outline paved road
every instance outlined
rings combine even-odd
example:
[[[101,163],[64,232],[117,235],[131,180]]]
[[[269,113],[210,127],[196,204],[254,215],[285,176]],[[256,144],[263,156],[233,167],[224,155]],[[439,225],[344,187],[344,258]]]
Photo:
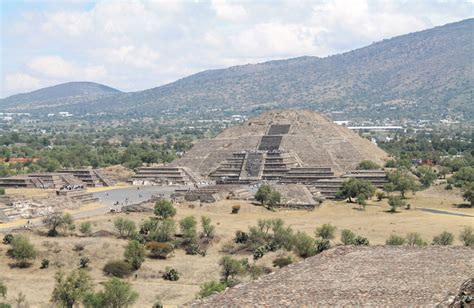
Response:
[[[474,217],[473,215],[470,215],[462,213],[457,213],[440,210],[425,208],[419,208],[417,209],[424,212],[433,213],[431,214],[447,215],[463,217]]]
[[[191,188],[191,186],[142,186],[136,187],[118,188],[94,193],[93,195],[99,198],[99,203],[104,206],[88,210],[72,213],[73,218],[77,219],[101,215],[108,213],[112,207],[119,212],[122,206],[134,204],[149,200],[154,196],[164,195],[164,197],[169,197],[177,189]],[[32,221],[31,226],[38,226],[42,225],[41,219],[36,219]],[[6,232],[19,227],[4,227],[3,229],[0,225],[0,232]],[[119,205],[114,205],[117,201]]]

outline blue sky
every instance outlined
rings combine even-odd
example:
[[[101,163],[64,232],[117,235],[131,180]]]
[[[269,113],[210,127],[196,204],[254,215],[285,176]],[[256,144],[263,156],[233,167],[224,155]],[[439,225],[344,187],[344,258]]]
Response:
[[[364,46],[378,40],[425,29],[468,18],[473,15],[474,2],[470,0],[436,0],[430,1],[390,0],[291,0],[229,1],[225,0],[195,1],[127,1],[113,0],[91,1],[69,0],[44,1],[36,0],[25,1],[1,0],[0,81],[0,98],[64,82],[87,80],[101,83],[126,91],[134,91],[158,86],[203,70],[308,55],[322,57]]]

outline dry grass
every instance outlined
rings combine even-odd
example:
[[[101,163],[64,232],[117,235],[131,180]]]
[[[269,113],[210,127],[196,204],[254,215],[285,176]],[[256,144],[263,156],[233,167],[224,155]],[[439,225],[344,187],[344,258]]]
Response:
[[[219,270],[218,261],[222,255],[219,251],[222,246],[231,240],[237,230],[247,230],[248,226],[256,224],[258,219],[280,218],[297,230],[302,230],[312,235],[316,227],[324,223],[330,223],[338,227],[337,243],[339,240],[339,231],[345,228],[351,229],[356,233],[369,238],[371,244],[384,244],[386,239],[393,233],[404,235],[409,232],[419,232],[429,243],[434,236],[446,230],[456,235],[456,245],[460,245],[457,236],[463,227],[472,222],[471,218],[431,214],[414,210],[417,207],[437,208],[456,212],[460,211],[474,215],[474,209],[453,209],[453,204],[461,203],[462,199],[457,195],[435,187],[432,191],[422,192],[410,197],[409,201],[412,205],[412,210],[401,209],[397,214],[387,213],[388,207],[386,200],[379,202],[371,202],[364,211],[358,210],[356,205],[343,202],[326,202],[319,208],[313,211],[283,211],[272,212],[245,202],[226,200],[215,204],[195,205],[194,209],[187,204],[177,205],[178,211],[176,221],[191,214],[198,218],[202,215],[210,216],[220,240],[208,250],[206,257],[185,255],[182,250],[177,250],[174,257],[167,260],[159,260],[147,259],[135,277],[128,278],[140,295],[137,307],[149,307],[159,298],[167,305],[177,305],[192,300],[203,282],[219,278]],[[101,269],[108,260],[122,258],[126,240],[111,238],[85,238],[76,236],[53,238],[48,238],[33,234],[28,234],[40,253],[30,269],[12,269],[7,265],[12,261],[5,256],[7,246],[0,245],[0,276],[9,289],[9,301],[20,292],[26,294],[30,307],[49,307],[48,301],[54,284],[54,274],[59,269],[68,271],[78,266],[81,255],[91,258],[90,273],[96,285],[107,279],[102,273]],[[87,219],[93,223],[93,230],[113,230],[113,219],[120,216],[127,217],[139,223],[150,214],[141,213],[127,214],[110,214]],[[179,281],[175,282],[164,281],[161,277],[161,272],[168,266],[176,268],[182,275]],[[43,258],[48,258],[51,262],[50,268],[43,270],[38,269]],[[241,204],[241,209],[238,215],[229,214],[233,204]],[[85,244],[84,252],[76,252],[72,250],[76,243]],[[274,255],[258,260],[260,264],[270,265]]]

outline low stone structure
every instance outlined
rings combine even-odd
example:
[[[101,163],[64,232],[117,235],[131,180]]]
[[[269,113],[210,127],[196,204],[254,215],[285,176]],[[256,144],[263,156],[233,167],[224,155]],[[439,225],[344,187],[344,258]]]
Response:
[[[136,173],[130,178],[129,182],[134,185],[187,185],[194,184],[199,182],[199,178],[186,168],[180,167],[160,166],[155,167],[142,167],[138,169]]]
[[[434,307],[445,299],[448,293],[457,294],[461,284],[468,279],[474,277],[474,266],[473,249],[468,247],[444,246],[410,247],[404,246],[340,246],[286,267],[256,280],[238,285],[219,294],[200,300],[194,301],[184,306],[201,307],[313,307],[317,306],[332,307],[336,306],[403,307]]]

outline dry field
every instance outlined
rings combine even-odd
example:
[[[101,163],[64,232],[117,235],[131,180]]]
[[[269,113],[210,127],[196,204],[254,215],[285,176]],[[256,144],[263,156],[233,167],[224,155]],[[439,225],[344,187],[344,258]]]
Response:
[[[217,240],[210,248],[205,257],[187,255],[181,250],[177,250],[174,257],[167,260],[146,259],[138,273],[128,279],[140,294],[136,307],[151,307],[158,297],[166,305],[173,306],[193,300],[201,283],[219,278],[219,270],[218,261],[222,255],[219,251],[223,244],[232,240],[236,230],[247,230],[248,226],[256,224],[258,219],[280,218],[297,230],[302,230],[312,235],[316,227],[329,222],[338,227],[338,234],[335,242],[339,243],[339,230],[346,228],[368,238],[373,245],[384,244],[386,239],[393,233],[404,235],[408,232],[419,232],[428,243],[436,235],[446,230],[456,235],[455,245],[461,245],[456,236],[465,225],[473,225],[473,218],[434,214],[422,212],[415,209],[422,207],[474,215],[474,209],[459,209],[453,205],[462,203],[462,199],[457,192],[447,192],[438,186],[427,191],[419,192],[414,196],[409,196],[412,210],[401,209],[397,214],[389,214],[386,200],[379,202],[373,201],[367,206],[365,211],[358,210],[356,205],[340,202],[325,201],[322,206],[314,211],[284,210],[273,212],[244,202],[228,200],[213,204],[195,205],[193,209],[189,204],[176,205],[178,211],[175,221],[192,214],[199,220],[200,215],[210,216],[216,227]],[[14,297],[20,292],[24,293],[31,307],[50,307],[49,300],[54,284],[54,273],[60,269],[67,271],[78,267],[81,256],[90,257],[90,273],[96,285],[106,280],[101,270],[108,260],[123,258],[123,251],[127,241],[114,238],[91,238],[76,236],[49,238],[32,233],[28,235],[40,253],[32,267],[25,269],[13,269],[8,266],[12,261],[4,255],[8,247],[0,244],[0,279],[8,286],[8,299],[11,303]],[[113,219],[120,216],[130,218],[138,223],[151,214],[139,213],[131,214],[109,214],[88,219],[93,223],[93,231],[104,230],[113,231]],[[175,268],[182,274],[178,282],[165,281],[161,277],[161,272],[168,266]],[[270,266],[275,253],[266,256],[256,263]],[[43,258],[48,258],[52,262],[48,269],[38,269]],[[237,216],[229,213],[233,204],[240,204],[242,208]],[[83,244],[86,248],[81,252],[73,251],[75,244]]]

